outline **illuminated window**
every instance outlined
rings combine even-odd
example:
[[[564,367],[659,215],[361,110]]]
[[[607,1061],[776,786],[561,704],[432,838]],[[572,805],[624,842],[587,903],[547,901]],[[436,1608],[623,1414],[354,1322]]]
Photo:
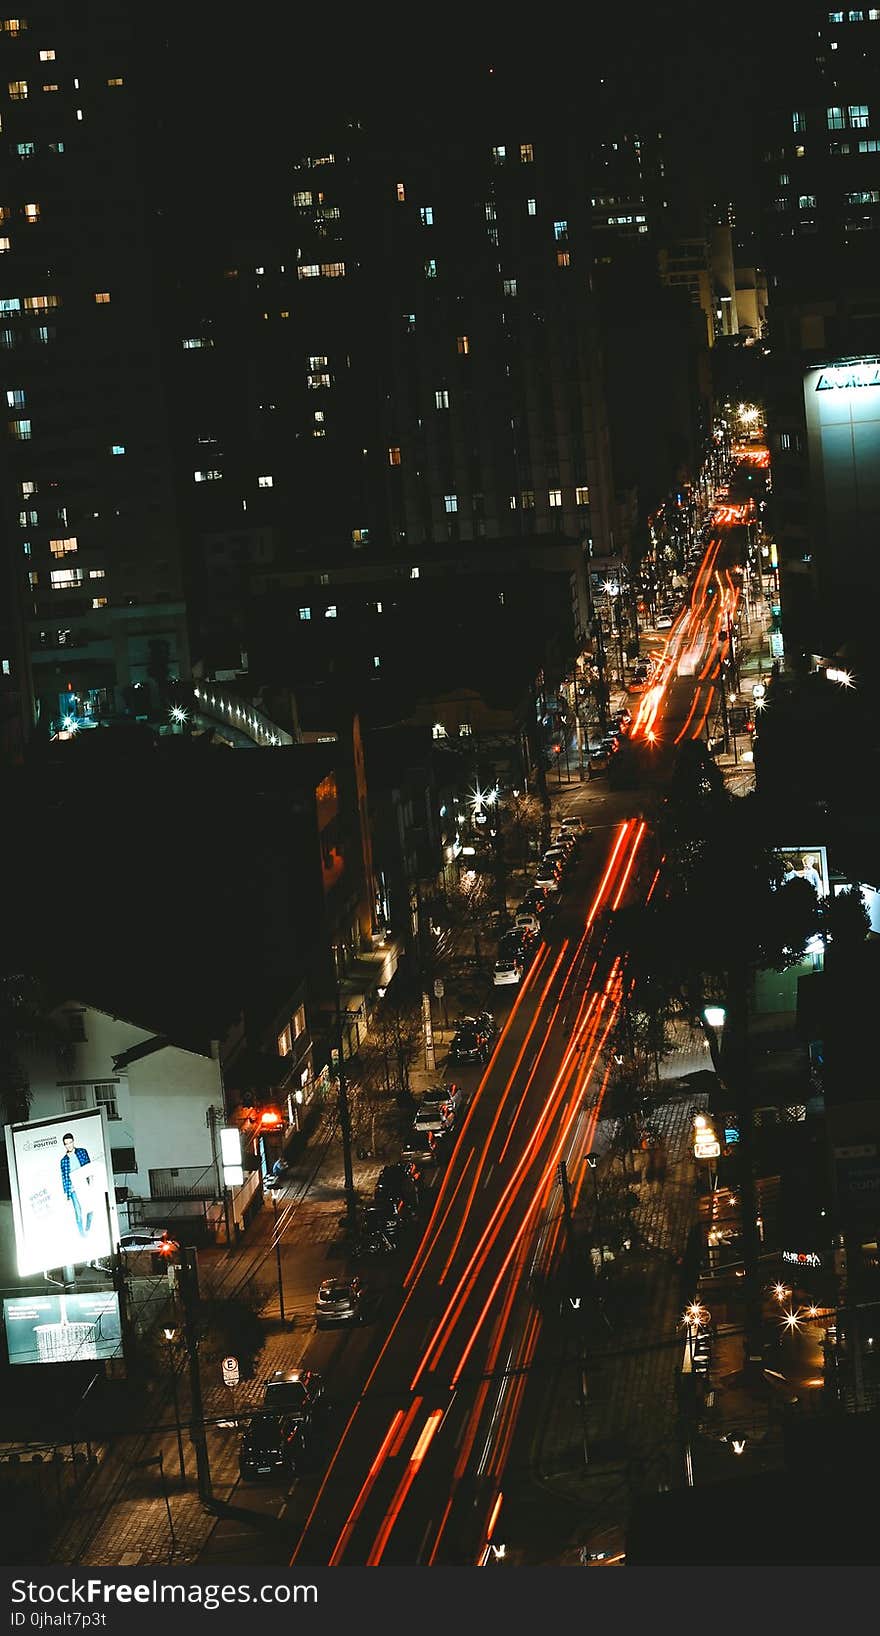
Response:
[[[54,61],[56,56],[55,49],[47,49],[39,51],[39,61]]]
[[[329,373],[323,372],[310,374],[307,378],[307,384],[310,389],[330,388],[331,380]]]
[[[816,195],[806,194],[798,196],[798,208],[803,209],[810,209],[816,207]]]
[[[299,619],[302,621],[306,621],[311,619],[311,607],[299,607]]]
[[[125,446],[123,445],[115,444],[111,446],[110,451],[111,455],[116,456],[121,456],[125,454]]]
[[[80,568],[68,568],[50,571],[50,582],[52,590],[58,590],[79,587],[84,581],[84,571]]]
[[[108,605],[108,599],[105,595],[100,597],[92,598],[91,602],[91,606],[94,611]]]
[[[444,500],[445,510],[447,514],[454,513],[458,511],[458,499],[457,495],[453,493],[444,495]]]
[[[40,218],[40,207],[39,203],[28,203],[24,205],[23,209],[26,222],[31,223],[37,222]]]
[[[28,25],[27,19],[23,18],[11,18],[0,21],[0,30],[8,33],[14,36],[27,29]]]
[[[33,589],[37,588],[39,584],[39,573],[32,571],[28,575],[29,586]]]
[[[325,619],[335,619],[337,616],[337,605],[328,605],[324,612]]]
[[[294,194],[292,201],[294,205],[301,208],[311,206],[313,202],[313,194],[309,191],[301,191]]]
[[[406,197],[405,186],[403,182],[398,182],[396,186],[396,195],[398,202],[405,202]]]
[[[429,226],[433,225],[433,210],[431,206],[420,207],[419,215],[423,226]]]
[[[302,279],[320,276],[320,269],[318,264],[300,264],[297,269],[297,274],[298,278]]]
[[[527,491],[521,491],[520,498],[520,502],[522,510],[533,510],[535,506],[535,496],[534,491]]]
[[[522,163],[531,163],[534,159],[533,145],[530,143],[520,144],[520,159]]]
[[[420,577],[420,567],[415,566],[410,568],[410,576],[411,580],[418,580]]]
[[[272,475],[260,475],[258,478],[258,487],[270,489],[274,486],[274,480]]]
[[[589,505],[590,496],[588,486],[578,486],[575,490],[575,497],[577,506],[585,506]]]
[[[37,510],[32,509],[19,510],[19,526],[25,528],[38,526],[39,519]]]
[[[837,106],[828,107],[826,112],[827,124],[828,129],[845,129],[845,124],[844,111],[843,107]]]
[[[11,436],[19,440],[29,440],[32,435],[32,428],[30,419],[15,419],[8,423],[9,431]]]
[[[331,263],[321,264],[321,272],[322,276],[330,278],[345,277],[345,266],[344,262],[333,262]]]
[[[857,128],[867,127],[869,123],[869,110],[867,105],[849,105],[848,110],[849,122],[852,127]]]
[[[38,492],[38,484],[33,481],[27,480],[20,483],[20,491],[22,498],[27,498]]]
[[[52,554],[57,557],[61,557],[78,551],[78,542],[77,537],[68,537],[66,538],[50,539],[49,543]]]
[[[554,238],[558,241],[563,241],[567,239],[568,233],[568,224],[566,220],[559,220],[554,222],[553,226],[554,232]]]
[[[536,200],[530,197],[527,201],[527,215],[534,217],[536,214]]]
[[[517,508],[518,498],[516,494],[511,494],[509,497],[509,509],[514,512]]]
[[[517,294],[517,283],[516,279],[505,279],[503,282],[503,294],[515,297]]]
[[[17,142],[15,150],[19,157],[29,157],[34,156],[36,150],[34,142]]]
[[[58,92],[59,88],[58,83],[42,83],[42,91],[45,93],[53,93]]]
[[[551,489],[549,492],[549,504],[551,508],[560,508],[562,505],[562,493],[560,489]]]
[[[356,545],[365,545],[369,543],[369,528],[357,528],[352,530],[352,543]]]
[[[557,252],[557,266],[562,267],[566,267],[570,265],[570,252],[566,250],[561,250]]]
[[[290,1026],[288,1024],[277,1037],[277,1052],[280,1057],[284,1057],[292,1053],[292,1039]]]
[[[0,253],[4,253],[9,251],[11,247],[11,240],[7,237],[0,237]]]
[[[467,335],[457,336],[456,344],[459,355],[468,355],[469,351],[469,339]]]
[[[106,573],[104,569],[101,568],[97,569],[89,569],[89,578],[92,580],[100,580],[106,577]]]
[[[428,258],[424,264],[424,271],[425,277],[433,279],[437,277],[437,264],[435,258]]]
[[[449,393],[447,389],[437,389],[435,392],[435,407],[439,409],[449,409]]]
[[[880,140],[876,139],[860,139],[858,145],[858,152],[860,153],[880,151]]]
[[[119,77],[112,78],[108,78],[106,83],[108,87],[117,87],[123,85],[123,78]]]
[[[793,112],[792,117],[792,128],[795,133],[805,132],[806,128],[806,114],[803,112]]]
[[[42,312],[61,305],[61,297],[55,293],[50,295],[39,295],[25,297],[23,302],[24,310],[30,312]]]
[[[396,467],[401,465],[401,451],[399,446],[390,446],[388,450],[389,465]]]
[[[222,471],[214,469],[207,470],[195,470],[193,476],[196,483],[220,480],[222,477]]]
[[[16,80],[8,83],[8,91],[10,100],[23,100],[27,99],[28,93],[28,85],[26,80]]]
[[[109,304],[111,298],[109,292],[103,291],[105,292],[95,292],[94,299],[96,304]]]
[[[505,162],[506,158],[506,146],[494,146],[491,151],[494,164],[501,164]]]

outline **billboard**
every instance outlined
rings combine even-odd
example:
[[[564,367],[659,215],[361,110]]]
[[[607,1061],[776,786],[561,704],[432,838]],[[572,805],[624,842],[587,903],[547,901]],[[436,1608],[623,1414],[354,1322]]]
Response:
[[[7,1127],[5,1131],[11,1187],[18,1267],[21,1276],[108,1257],[115,1251],[119,1237],[112,1177],[112,1165],[103,1110],[90,1110]]]
[[[123,1357],[123,1352],[118,1294],[113,1290],[85,1293],[24,1296],[4,1299],[3,1310],[9,1365],[40,1363],[78,1362]]]
[[[807,370],[804,376],[805,415],[815,523],[824,534],[827,548],[834,553],[835,577],[865,581],[873,578],[872,563],[876,555],[876,538],[880,515],[880,359],[875,356],[838,360]]]
[[[826,847],[822,846],[774,848],[774,855],[780,859],[783,865],[783,884],[795,879],[805,880],[813,886],[820,898],[826,897],[829,892],[829,882]]]

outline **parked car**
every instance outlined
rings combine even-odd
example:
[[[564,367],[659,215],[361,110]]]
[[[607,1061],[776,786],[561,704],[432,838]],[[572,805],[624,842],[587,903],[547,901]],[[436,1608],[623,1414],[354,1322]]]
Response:
[[[540,922],[536,914],[532,912],[525,912],[519,911],[515,918],[514,927],[530,933],[537,938],[540,934]]]
[[[374,1191],[376,1205],[387,1210],[390,1205],[393,1209],[401,1201],[408,1205],[417,1205],[420,1191],[420,1173],[417,1166],[413,1163],[396,1162],[383,1167],[377,1178]]]
[[[289,1175],[291,1166],[285,1159],[279,1158],[274,1164],[263,1182],[264,1189],[272,1190],[283,1185]]]
[[[552,838],[551,848],[564,847],[567,857],[573,857],[576,851],[579,838],[571,830],[559,829]]]
[[[570,848],[554,844],[544,854],[543,862],[558,866],[563,871],[568,868],[571,861]]]
[[[657,617],[655,627],[658,630],[666,630],[671,629],[674,620],[670,614],[659,614]]]
[[[465,1101],[463,1089],[457,1082],[429,1088],[423,1095],[418,1104],[413,1125],[421,1131],[438,1131],[447,1129],[453,1124],[464,1106]]]
[[[420,1130],[414,1125],[402,1146],[402,1158],[407,1161],[414,1161],[419,1164],[442,1163],[450,1152],[450,1138],[451,1132],[449,1127],[439,1130]]]
[[[508,955],[501,955],[496,959],[493,969],[493,986],[518,985],[522,979],[524,967],[521,955],[510,954]]]
[[[246,1480],[280,1476],[287,1477],[293,1476],[303,1461],[305,1448],[304,1428],[302,1422],[271,1414],[256,1414],[243,1431],[239,1455],[239,1468],[241,1477]]]
[[[592,773],[604,772],[608,770],[610,759],[608,753],[601,751],[592,752],[589,758],[589,766]]]
[[[315,1306],[315,1319],[317,1327],[323,1327],[329,1324],[352,1324],[364,1322],[370,1300],[368,1288],[357,1274],[350,1277],[334,1277],[323,1280],[318,1289]]]
[[[491,1034],[474,1018],[464,1018],[460,1024],[450,1046],[450,1060],[462,1063],[473,1062],[484,1063],[491,1053]]]
[[[125,1253],[132,1253],[140,1251],[148,1251],[165,1257],[169,1257],[180,1250],[180,1244],[169,1236],[168,1229],[145,1227],[121,1233],[119,1244],[120,1250]]]
[[[531,913],[539,919],[546,913],[549,906],[548,895],[539,888],[532,886],[525,893],[518,908],[520,913],[527,912]]]
[[[582,818],[576,814],[564,817],[561,821],[560,828],[563,831],[569,831],[576,836],[584,834],[585,826]]]
[[[559,872],[551,865],[541,864],[538,869],[535,878],[535,884],[548,893],[555,894],[559,892]]]
[[[395,1214],[389,1215],[387,1207],[374,1205],[364,1209],[360,1219],[358,1236],[354,1252],[356,1256],[363,1256],[386,1253],[392,1253],[398,1249],[401,1223],[400,1218]]]
[[[321,1375],[315,1371],[295,1369],[286,1371],[277,1371],[270,1376],[265,1385],[262,1409],[264,1413],[273,1413],[304,1422],[311,1421],[323,1397],[324,1388]]]

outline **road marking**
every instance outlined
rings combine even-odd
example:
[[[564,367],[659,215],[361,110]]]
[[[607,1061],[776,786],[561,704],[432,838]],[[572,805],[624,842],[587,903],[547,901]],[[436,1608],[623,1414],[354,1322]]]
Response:
[[[276,1514],[279,1518],[283,1517],[286,1512],[288,1508],[288,1502],[285,1500],[281,1505],[278,1510]]]
[[[494,1162],[487,1170],[483,1185],[483,1189],[487,1186],[491,1175],[494,1168]]]

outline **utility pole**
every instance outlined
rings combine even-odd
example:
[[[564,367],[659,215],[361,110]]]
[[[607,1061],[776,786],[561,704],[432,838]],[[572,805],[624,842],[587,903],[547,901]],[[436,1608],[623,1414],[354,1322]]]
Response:
[[[195,1453],[199,1499],[209,1507],[213,1502],[213,1495],[205,1426],[198,1351],[199,1339],[197,1315],[198,1289],[198,1275],[197,1252],[193,1246],[183,1246],[179,1285],[183,1307],[185,1343],[188,1355],[190,1379],[191,1409],[190,1433]]]
[[[335,986],[338,1059],[338,1109],[343,1152],[344,1182],[347,1224],[351,1232],[355,1231],[357,1222],[356,1213],[357,1204],[353,1176],[351,1138],[351,1124],[344,1064],[344,1050],[339,979],[337,974]]]

